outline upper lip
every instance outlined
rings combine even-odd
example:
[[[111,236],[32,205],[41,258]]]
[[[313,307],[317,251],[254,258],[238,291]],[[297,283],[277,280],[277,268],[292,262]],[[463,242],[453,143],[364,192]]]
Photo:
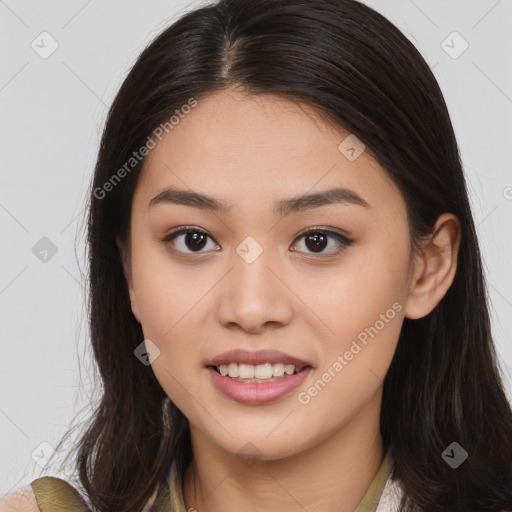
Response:
[[[297,357],[272,349],[267,349],[256,351],[252,351],[241,349],[233,349],[217,355],[207,363],[207,366],[218,366],[222,364],[228,364],[233,362],[245,364],[257,365],[267,363],[275,363],[292,364],[298,367],[311,366],[311,363]]]

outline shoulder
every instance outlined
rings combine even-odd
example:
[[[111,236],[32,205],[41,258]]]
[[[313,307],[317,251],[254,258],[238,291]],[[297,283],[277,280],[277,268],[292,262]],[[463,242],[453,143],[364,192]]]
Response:
[[[70,484],[62,479],[54,477],[45,477],[37,479],[31,483],[17,489],[15,491],[0,498],[0,512],[42,512],[38,502],[38,498],[46,504],[50,507],[59,503],[64,503],[67,507],[74,506],[71,510],[76,511],[88,510],[75,488]],[[142,512],[148,512],[156,498],[157,492],[155,492],[145,506]]]
[[[0,512],[49,512],[57,510],[66,510],[70,512],[85,512],[89,510],[86,504],[78,491],[67,481],[57,477],[49,476],[45,476],[36,479],[26,486],[5,497],[0,503]]]
[[[390,475],[387,480],[377,507],[376,512],[396,512],[399,508],[400,502],[403,495],[403,491],[398,481],[393,481]]]
[[[15,491],[7,495],[0,499],[0,512],[40,512],[35,493],[31,485],[30,484],[19,488]]]
[[[384,488],[379,502],[377,508],[375,512],[396,512],[399,510],[401,499],[404,495],[404,492],[399,481],[393,481],[390,475],[387,480]],[[504,509],[500,512],[512,512],[512,509]]]

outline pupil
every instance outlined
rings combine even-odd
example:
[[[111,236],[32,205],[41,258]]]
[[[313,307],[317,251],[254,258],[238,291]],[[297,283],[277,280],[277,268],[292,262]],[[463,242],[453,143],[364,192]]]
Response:
[[[315,235],[310,235],[306,237],[306,245],[310,250],[319,252],[324,249],[325,249],[327,238],[324,234],[313,234]]]
[[[185,242],[188,248],[192,250],[201,249],[204,247],[206,238],[204,234],[200,233],[188,233],[186,236]],[[191,242],[190,244],[189,246],[189,242]]]

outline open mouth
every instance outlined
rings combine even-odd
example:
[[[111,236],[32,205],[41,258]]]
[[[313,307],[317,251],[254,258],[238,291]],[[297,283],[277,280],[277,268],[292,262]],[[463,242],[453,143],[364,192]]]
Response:
[[[298,374],[308,369],[313,368],[309,365],[298,367],[291,365],[286,365],[279,363],[273,364],[269,363],[255,366],[242,364],[232,363],[228,365],[208,366],[213,369],[220,375],[234,381],[248,383],[267,383],[282,380]]]

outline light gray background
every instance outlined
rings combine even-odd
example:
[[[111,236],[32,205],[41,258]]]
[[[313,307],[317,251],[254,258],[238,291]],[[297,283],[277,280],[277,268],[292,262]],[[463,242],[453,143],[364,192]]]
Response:
[[[84,298],[83,208],[105,114],[124,76],[142,48],[180,13],[204,3],[195,1],[153,0],[149,2],[82,0],[62,1],[0,0],[0,215],[1,239],[0,296],[0,335],[3,357],[0,362],[0,496],[48,471],[40,467],[66,429],[76,412],[89,403],[93,370],[86,350],[87,322]],[[512,178],[510,151],[512,139],[512,0],[367,0],[373,6],[403,30],[423,54],[439,80],[451,114],[469,181],[472,202],[485,262],[491,300],[493,329],[508,391],[512,393],[512,271],[511,262]],[[45,30],[58,42],[58,49],[45,60],[32,49],[31,43],[42,45],[39,35]],[[48,237],[58,249],[56,254],[43,263],[31,250],[42,237]],[[470,47],[455,60],[441,47],[443,40],[452,54],[458,53],[465,43],[457,36],[447,37],[456,30]],[[45,40],[44,49],[50,49],[50,40]]]

